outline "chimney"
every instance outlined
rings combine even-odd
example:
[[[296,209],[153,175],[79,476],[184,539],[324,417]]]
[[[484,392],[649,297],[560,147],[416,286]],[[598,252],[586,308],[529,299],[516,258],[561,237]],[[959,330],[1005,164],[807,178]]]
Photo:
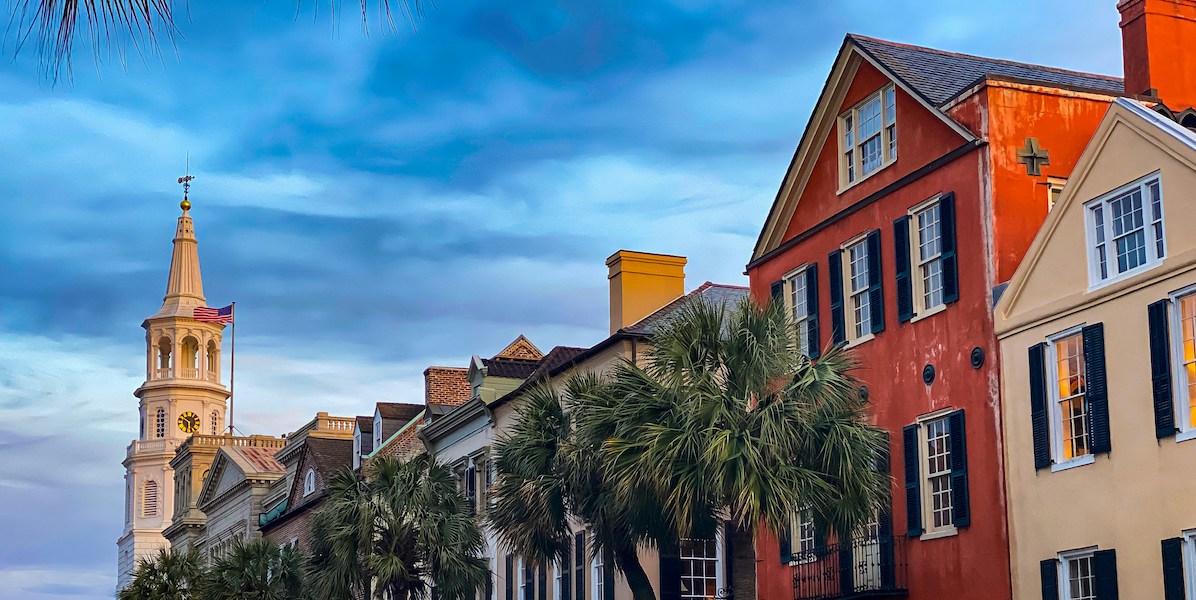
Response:
[[[1121,16],[1125,91],[1128,96],[1148,96],[1157,99],[1174,111],[1196,106],[1196,54],[1192,53],[1191,46],[1196,40],[1196,0],[1120,0],[1117,6]]]
[[[466,377],[469,370],[462,368],[431,366],[424,371],[425,385],[425,404],[459,405],[469,400],[471,396],[471,390],[470,385]]]
[[[609,270],[608,278],[610,282],[610,330],[611,334],[636,322],[684,294],[684,267],[687,261],[685,257],[620,250],[605,260]]]

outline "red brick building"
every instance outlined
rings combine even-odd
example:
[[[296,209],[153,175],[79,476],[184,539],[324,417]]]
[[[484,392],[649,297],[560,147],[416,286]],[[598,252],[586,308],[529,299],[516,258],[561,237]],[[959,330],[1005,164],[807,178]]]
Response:
[[[820,533],[809,515],[798,515],[790,531],[759,536],[758,597],[768,600],[891,596],[938,600],[950,598],[1011,598],[998,406],[999,370],[993,324],[994,289],[1011,276],[1110,101],[1124,92],[1121,79],[966,55],[848,35],[845,40],[777,195],[747,268],[755,298],[783,300],[802,326],[811,355],[835,343],[850,345],[864,366],[859,373],[876,424],[890,433],[892,459],[881,465],[893,474],[891,509],[850,540]]]

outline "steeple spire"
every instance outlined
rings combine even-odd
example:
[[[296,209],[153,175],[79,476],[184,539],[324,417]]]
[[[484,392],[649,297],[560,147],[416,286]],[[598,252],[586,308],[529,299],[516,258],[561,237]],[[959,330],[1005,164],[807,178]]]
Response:
[[[172,316],[183,316],[190,317],[193,307],[205,305],[196,239],[192,220],[189,214],[191,204],[188,198],[190,182],[195,177],[187,175],[178,179],[184,190],[184,198],[180,205],[182,212],[177,221],[176,233],[173,242],[172,258],[166,293],[163,304],[155,317]]]

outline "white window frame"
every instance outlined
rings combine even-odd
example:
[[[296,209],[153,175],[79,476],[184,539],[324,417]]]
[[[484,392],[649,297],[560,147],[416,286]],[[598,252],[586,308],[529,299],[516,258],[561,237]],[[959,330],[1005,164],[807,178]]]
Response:
[[[1177,442],[1196,439],[1196,423],[1192,422],[1189,398],[1189,385],[1196,382],[1189,381],[1184,362],[1182,311],[1182,302],[1186,299],[1196,300],[1196,283],[1171,293],[1169,299],[1169,340],[1171,357],[1173,402],[1177,417],[1176,421],[1179,431],[1176,436]]]
[[[938,195],[911,208],[908,213],[910,276],[912,288],[914,315],[910,322],[921,320],[938,313],[946,308],[945,296],[945,275],[942,260],[942,241],[943,223],[941,209],[942,196]],[[939,206],[938,221],[939,253],[923,262],[920,252],[922,237],[918,221],[919,215]],[[940,292],[940,301],[934,305],[927,305],[925,297],[926,283],[922,273],[922,266],[938,261],[939,267],[939,276],[944,285]]]
[[[844,334],[847,347],[854,346],[872,339],[876,336],[871,331],[873,320],[869,289],[867,282],[870,278],[868,270],[869,253],[867,231],[843,243],[841,247],[840,260],[844,318]],[[857,292],[853,291],[851,249],[861,247],[863,254],[862,262],[864,278],[866,283],[862,291]],[[866,327],[860,327],[861,323],[856,320],[854,301],[856,296],[861,296],[863,304],[868,305],[868,319]],[[857,327],[861,333],[857,334]]]
[[[813,562],[817,560],[816,552],[817,548],[817,532],[813,520],[811,511],[807,508],[794,513],[792,518],[790,535],[791,555],[790,565],[805,564]]]
[[[809,312],[810,307],[806,298],[801,299],[805,310],[804,314],[798,314],[798,301],[797,294],[799,287],[803,294],[808,294],[808,289],[806,279],[810,264],[806,263],[783,276],[786,308],[793,318],[795,326],[799,334],[799,349],[801,353],[808,356],[817,344],[817,340],[808,340],[808,321],[818,316]]]
[[[721,531],[716,533],[713,539],[703,540],[699,540],[705,542],[713,542],[715,549],[715,555],[713,559],[715,563],[715,585],[716,591],[725,587],[724,580],[723,566],[724,562]],[[713,560],[709,557],[688,557],[684,556],[683,552],[679,551],[679,559],[682,565],[682,573],[685,573],[684,565],[687,558],[699,560]],[[702,596],[695,595],[691,598],[705,598],[704,593]],[[687,598],[682,591],[681,599]],[[682,575],[682,579],[686,576]]]
[[[1071,594],[1070,585],[1071,561],[1084,558],[1089,559],[1093,577],[1093,584],[1095,587],[1095,565],[1092,563],[1097,546],[1058,553],[1057,561],[1058,587],[1060,600],[1077,600]]]
[[[1080,336],[1081,344],[1081,357],[1083,352],[1082,330],[1084,325],[1080,324],[1049,336],[1047,340],[1045,372],[1048,386],[1047,393],[1050,443],[1053,462],[1050,470],[1055,472],[1094,463],[1096,458],[1091,450],[1091,432],[1086,429],[1085,434],[1088,438],[1087,454],[1068,459],[1064,458],[1061,401],[1059,394],[1057,341],[1074,336]],[[1087,372],[1085,364],[1082,375],[1085,379],[1085,396],[1087,399]],[[1087,416],[1085,422],[1087,428]]]
[[[360,429],[355,429],[354,436],[353,459],[353,467],[355,470],[360,468],[362,455],[361,449],[362,435]]]
[[[563,573],[566,567],[561,561],[554,561],[553,592],[553,598],[556,600],[563,600],[565,596],[562,589]]]
[[[527,567],[524,557],[520,557],[518,561],[517,578],[518,585],[517,587],[516,600],[535,600],[535,591],[534,568],[532,571],[533,578],[530,582],[525,579]]]
[[[921,497],[921,515],[923,530],[920,540],[929,540],[957,535],[957,527],[951,522],[939,527],[934,526],[934,517],[933,492],[930,482],[931,476],[929,472],[928,432],[931,423],[942,421],[947,423],[948,431],[946,442],[948,448],[946,477],[949,487],[951,483],[950,454],[951,437],[956,434],[950,428],[948,417],[955,409],[945,408],[918,417],[918,454],[919,464],[918,468],[919,486]],[[952,517],[954,517],[955,491],[952,486],[951,497]]]
[[[1127,279],[1158,266],[1166,257],[1166,241],[1163,192],[1159,171],[1155,172],[1120,187],[1085,203],[1084,208],[1086,239],[1086,248],[1089,276],[1089,291],[1094,290]],[[1123,272],[1117,272],[1115,241],[1113,237],[1111,202],[1136,189],[1141,192],[1142,198],[1144,241],[1147,257],[1143,264]],[[1101,277],[1100,269],[1095,211],[1098,206],[1102,209],[1103,232],[1107,271],[1107,276]],[[1149,186],[1157,182],[1160,200],[1157,214],[1151,200]],[[1156,222],[1162,230],[1161,241],[1155,230]],[[1160,240],[1164,247],[1161,255],[1158,250]]]
[[[1182,533],[1183,547],[1183,567],[1186,599],[1196,598],[1196,530],[1189,530]]]
[[[305,473],[304,478],[303,496],[308,496],[315,492],[316,482],[316,475],[313,467],[309,467]]]
[[[605,566],[603,552],[596,552],[591,560],[591,584],[592,600],[603,600],[605,593]]]
[[[1046,184],[1048,213],[1052,209],[1059,199],[1066,184],[1067,178],[1052,176],[1048,176]]]
[[[837,120],[838,144],[838,154],[840,193],[858,184],[895,163],[897,158],[896,133],[896,85],[889,83],[866,97],[839,116]],[[879,102],[879,131],[867,139],[879,136],[881,144],[881,162],[875,169],[867,173],[864,172],[862,148],[865,140],[859,140],[860,113],[862,109],[873,101]],[[888,102],[890,96],[894,101],[891,107]]]
[[[380,413],[376,413],[374,421],[373,434],[373,451],[376,452],[381,447],[382,443],[383,427],[382,428],[383,421]]]

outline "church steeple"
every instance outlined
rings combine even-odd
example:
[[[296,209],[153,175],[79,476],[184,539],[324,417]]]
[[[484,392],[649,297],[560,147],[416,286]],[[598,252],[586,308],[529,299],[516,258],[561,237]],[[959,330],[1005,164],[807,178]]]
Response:
[[[191,175],[179,179],[184,185],[184,198],[180,205],[182,213],[177,220],[176,233],[173,240],[173,252],[166,293],[162,307],[154,317],[179,316],[191,317],[193,307],[205,305],[197,246],[198,242],[195,235],[193,222],[189,214],[191,204],[187,196]]]

